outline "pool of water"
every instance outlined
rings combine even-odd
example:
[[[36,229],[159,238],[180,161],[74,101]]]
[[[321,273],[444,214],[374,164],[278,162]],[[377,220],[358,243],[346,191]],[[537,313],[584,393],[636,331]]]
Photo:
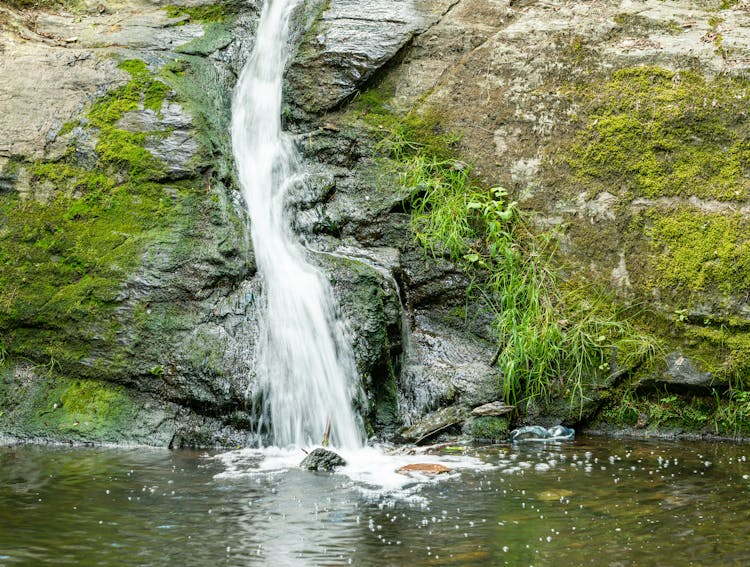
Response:
[[[397,486],[381,486],[360,475],[313,473],[286,466],[267,466],[268,459],[245,451],[227,455],[146,449],[69,448],[30,446],[0,447],[0,565],[349,565],[556,565],[750,565],[750,447],[743,445],[631,441],[584,438],[568,443],[468,448],[463,452],[474,458],[437,482],[407,481]]]

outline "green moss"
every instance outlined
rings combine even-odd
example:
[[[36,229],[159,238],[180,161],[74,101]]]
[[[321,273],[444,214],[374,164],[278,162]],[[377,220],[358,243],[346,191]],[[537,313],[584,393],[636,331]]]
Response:
[[[367,425],[380,433],[394,433],[400,424],[398,408],[398,391],[397,378],[400,353],[391,342],[394,336],[401,340],[401,328],[393,322],[399,321],[399,301],[383,289],[382,275],[371,266],[361,261],[348,258],[330,258],[336,288],[345,286],[351,290],[342,301],[342,307],[354,323],[356,340],[353,348],[358,354],[358,369],[362,377],[362,384],[367,394],[367,403],[362,400],[361,412],[367,419]]]
[[[703,324],[677,323],[678,331],[688,350],[693,352],[695,357],[707,371],[711,372],[719,381],[728,384],[730,388],[750,389],[750,332],[745,328],[723,324],[711,325],[711,320],[705,320]]]
[[[126,400],[124,394],[124,389],[120,386],[86,380],[77,380],[65,385],[62,389],[57,389],[60,393],[61,406],[67,415],[67,419],[81,422],[89,427],[94,428],[116,420],[121,413]]]
[[[195,55],[207,56],[214,52],[227,46],[233,41],[233,37],[227,26],[221,23],[215,23],[212,22],[204,24],[204,34],[201,36],[177,48],[176,52]]]
[[[131,80],[125,85],[112,91],[95,104],[87,116],[94,125],[100,127],[112,125],[128,111],[143,108],[160,112],[164,100],[170,92],[170,88],[153,75],[142,60],[133,59],[120,62],[117,66],[131,75]]]
[[[469,165],[457,159],[455,145],[459,137],[441,128],[439,117],[427,109],[414,110],[404,115],[395,114],[388,106],[388,91],[382,86],[362,94],[351,103],[349,118],[360,121],[380,138],[379,147],[383,156],[382,166],[398,172],[402,186],[410,193],[405,208],[410,211],[415,240],[432,256],[448,258],[462,268],[472,281],[468,298],[492,313],[498,351],[497,361],[506,401],[512,404],[531,397],[546,402],[559,395],[582,410],[589,388],[605,371],[613,349],[628,350],[627,365],[636,365],[655,354],[654,341],[623,320],[622,313],[591,288],[579,286],[564,291],[560,276],[549,261],[555,243],[553,235],[535,235],[529,228],[515,202],[508,202],[506,191],[502,187],[486,188],[473,179]]]
[[[684,352],[724,383],[740,383],[749,372],[744,348],[745,323],[733,321],[750,285],[750,249],[747,236],[748,221],[730,206],[711,203],[696,205],[678,204],[690,197],[726,201],[746,201],[750,187],[750,112],[748,108],[750,84],[745,78],[721,75],[710,81],[692,70],[673,71],[652,67],[638,67],[618,70],[600,84],[584,86],[576,91],[583,110],[581,126],[564,161],[572,167],[571,175],[562,177],[569,194],[578,194],[583,187],[592,196],[604,191],[618,195],[618,204],[613,222],[577,223],[568,231],[578,250],[586,250],[585,265],[593,259],[597,271],[607,277],[618,255],[624,254],[633,291],[648,302],[655,301],[662,312],[651,317],[656,332],[674,347]],[[626,204],[638,198],[678,197],[635,211]]]
[[[506,417],[501,417],[485,416],[472,418],[468,423],[468,429],[470,434],[474,439],[482,441],[504,441],[508,439],[509,435],[509,426],[510,420]]]
[[[734,436],[738,437],[750,435],[750,392],[743,390],[733,390],[724,396],[715,391],[708,395],[685,395],[681,396],[667,392],[657,392],[650,394],[637,394],[629,387],[618,394],[610,397],[611,401],[602,412],[600,416],[606,423],[618,427],[624,426],[653,431],[676,431]]]
[[[127,112],[148,109],[160,113],[165,99],[171,91],[169,86],[151,74],[144,62],[140,60],[124,60],[117,66],[131,74],[131,80],[126,84],[112,91],[93,105],[87,116],[90,124],[99,129],[96,150],[104,164],[127,170],[133,180],[160,179],[164,173],[163,165],[142,146],[149,135],[160,135],[140,132],[130,132],[117,127],[117,123]]]
[[[750,142],[750,83],[745,79],[721,75],[710,81],[694,71],[671,71],[655,67],[635,67],[616,71],[608,82],[580,88],[577,93],[586,112],[586,124],[577,135],[566,159],[574,174],[570,184],[584,186],[592,195],[602,191],[616,192],[629,197],[695,196],[730,201],[745,201],[750,194]]]
[[[0,328],[5,329],[13,352],[37,358],[45,354],[52,355],[52,348],[61,346],[53,338],[55,332],[60,332],[59,343],[68,333],[66,327],[77,322],[85,327],[72,332],[99,336],[107,321],[116,326],[116,322],[107,314],[114,305],[119,286],[140,262],[139,251],[151,232],[168,223],[164,196],[159,187],[119,185],[101,175],[73,169],[70,177],[57,180],[57,188],[84,187],[86,192],[77,198],[60,190],[49,202],[23,201],[17,197],[4,199],[0,205],[0,222],[3,226],[0,239]],[[23,327],[40,328],[37,341],[24,332]],[[84,353],[74,349],[65,359],[76,363]],[[45,337],[45,331],[52,331],[52,336]],[[33,179],[43,180],[38,174]]]
[[[126,112],[147,108],[160,109],[170,87],[152,76],[143,61],[127,60],[119,65],[131,75],[131,81],[97,101],[80,123],[99,137],[96,147],[99,160],[96,168],[88,169],[77,164],[72,152],[58,161],[43,161],[13,165],[27,170],[33,199],[13,193],[0,196],[0,325],[9,353],[39,361],[53,359],[68,368],[73,364],[83,375],[118,371],[116,367],[95,370],[80,363],[96,351],[105,351],[115,359],[122,345],[118,340],[118,330],[123,326],[115,311],[120,286],[138,267],[147,244],[162,240],[164,233],[184,225],[183,206],[201,182],[190,181],[171,184],[168,193],[161,182],[164,167],[143,147],[147,134],[124,131],[116,126]]]
[[[62,136],[66,135],[73,131],[75,128],[80,126],[81,124],[79,120],[74,120],[65,123],[61,128],[57,135]]]
[[[668,213],[653,211],[653,224],[648,232],[651,239],[651,252],[650,257],[652,280],[651,287],[666,288],[681,296],[687,307],[698,292],[708,289],[717,289],[724,294],[733,295],[744,294],[750,286],[750,239],[747,220],[743,215],[731,213],[710,213],[688,209],[683,211]]]
[[[4,431],[26,437],[43,437],[63,440],[118,441],[132,429],[139,409],[123,387],[93,380],[72,380],[57,375],[49,369],[11,368],[0,371],[0,422]]]
[[[675,20],[664,22],[654,20],[635,13],[619,13],[614,18],[615,23],[621,28],[624,33],[633,34],[652,34],[658,31],[674,35],[682,33],[684,30],[680,23]]]
[[[174,90],[180,103],[193,118],[194,130],[200,149],[194,160],[196,168],[209,165],[215,169],[216,177],[228,180],[233,174],[229,158],[232,154],[231,143],[229,138],[230,124],[231,93],[218,83],[215,69],[212,62],[203,57],[186,54],[179,57],[159,70],[159,77]]]

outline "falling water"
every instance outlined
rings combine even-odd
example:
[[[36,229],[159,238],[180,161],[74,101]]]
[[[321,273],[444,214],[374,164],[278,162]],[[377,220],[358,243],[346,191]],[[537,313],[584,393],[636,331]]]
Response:
[[[257,354],[258,384],[263,405],[260,427],[270,429],[273,444],[282,447],[320,443],[330,419],[332,445],[343,448],[356,448],[362,445],[362,427],[351,406],[357,391],[354,378],[356,373],[351,346],[342,323],[336,316],[336,307],[330,286],[322,274],[308,262],[306,252],[291,230],[285,198],[289,191],[305,183],[292,138],[281,129],[281,107],[283,74],[288,55],[288,27],[290,15],[300,0],[267,0],[263,8],[254,49],[239,78],[233,101],[232,139],[243,195],[251,216],[251,231],[257,266],[262,279],[264,291],[261,331]]]

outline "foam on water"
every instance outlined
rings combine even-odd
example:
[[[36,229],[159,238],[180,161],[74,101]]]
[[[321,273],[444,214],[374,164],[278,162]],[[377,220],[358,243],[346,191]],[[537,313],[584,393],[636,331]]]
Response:
[[[475,457],[465,456],[418,454],[408,454],[401,450],[392,450],[378,446],[346,450],[336,450],[348,464],[339,468],[333,473],[344,481],[344,486],[357,492],[366,497],[377,499],[385,497],[396,499],[414,499],[421,486],[457,478],[464,470],[489,470],[496,467]],[[216,479],[238,479],[280,475],[298,468],[306,453],[298,449],[283,449],[271,447],[260,449],[242,449],[215,456],[226,467],[225,471],[216,475]],[[450,468],[452,472],[435,475],[420,474],[412,471],[408,475],[397,472],[402,466],[417,464],[439,464]]]

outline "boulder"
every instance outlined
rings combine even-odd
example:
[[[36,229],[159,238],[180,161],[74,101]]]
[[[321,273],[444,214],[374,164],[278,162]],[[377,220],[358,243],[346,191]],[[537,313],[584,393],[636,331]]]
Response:
[[[678,351],[666,355],[667,370],[664,374],[651,375],[642,379],[638,384],[639,389],[647,390],[666,389],[674,391],[683,391],[706,392],[714,385],[715,379],[710,372],[701,372],[690,359]]]
[[[367,9],[363,11],[361,2],[357,0],[331,0],[304,40],[290,69],[291,99],[308,111],[317,112],[332,108],[351,95],[379,69],[396,55],[415,35],[423,32],[437,21],[450,4],[450,0],[439,0],[428,3],[415,3],[408,0],[373,0],[367,3]]]
[[[313,471],[332,471],[339,467],[344,466],[348,463],[344,460],[341,456],[334,452],[323,448],[316,448],[307,455],[300,464],[300,468]]]
[[[507,416],[498,416],[486,415],[484,416],[472,416],[465,424],[463,429],[464,433],[469,434],[476,442],[487,442],[494,443],[508,440],[510,420]]]

